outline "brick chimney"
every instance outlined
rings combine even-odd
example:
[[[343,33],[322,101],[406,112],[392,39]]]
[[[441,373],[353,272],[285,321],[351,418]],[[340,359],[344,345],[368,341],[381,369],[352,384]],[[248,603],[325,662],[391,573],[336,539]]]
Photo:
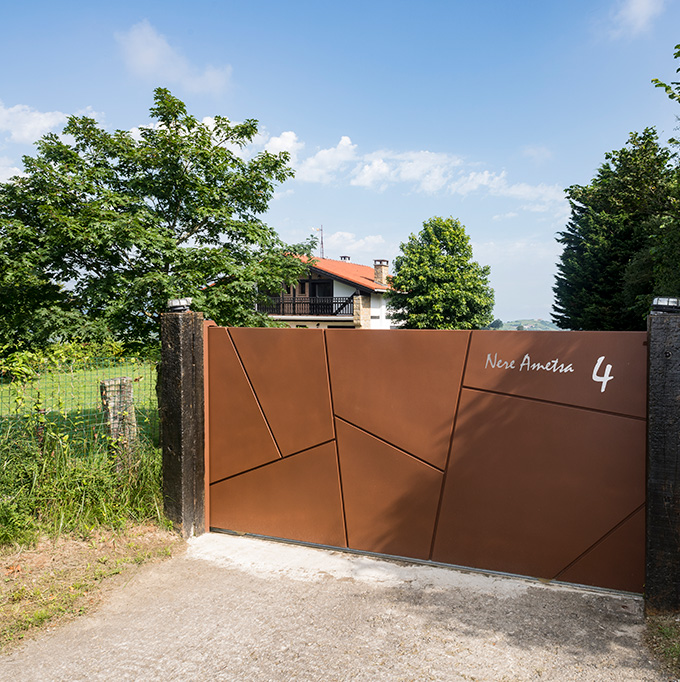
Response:
[[[388,268],[388,260],[380,259],[376,259],[374,262],[374,281],[378,284],[385,286],[387,286]]]

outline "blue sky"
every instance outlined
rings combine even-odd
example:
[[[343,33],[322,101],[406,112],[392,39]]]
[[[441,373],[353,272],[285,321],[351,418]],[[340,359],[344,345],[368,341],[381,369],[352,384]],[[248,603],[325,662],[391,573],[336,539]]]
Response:
[[[323,225],[326,257],[350,255],[353,261],[371,264],[374,258],[395,258],[402,242],[431,216],[454,216],[466,226],[478,262],[489,265],[496,296],[495,316],[505,320],[529,317],[549,319],[556,262],[560,252],[554,236],[565,226],[569,211],[563,191],[568,185],[589,183],[607,151],[623,147],[630,132],[655,125],[663,142],[675,133],[677,107],[649,83],[652,78],[675,79],[674,45],[680,42],[680,0],[528,0],[517,4],[498,0],[402,2],[398,0],[331,3],[299,1],[139,2],[93,3],[24,1],[4,10],[0,58],[6,66],[0,84],[0,181],[21,169],[21,155],[32,153],[32,143],[45,132],[61,130],[67,115],[88,113],[109,129],[129,129],[147,123],[154,86],[168,87],[199,118],[221,114],[235,121],[258,118],[261,132],[254,149],[289,150],[298,175],[278,188],[266,219],[287,242],[299,242]]]

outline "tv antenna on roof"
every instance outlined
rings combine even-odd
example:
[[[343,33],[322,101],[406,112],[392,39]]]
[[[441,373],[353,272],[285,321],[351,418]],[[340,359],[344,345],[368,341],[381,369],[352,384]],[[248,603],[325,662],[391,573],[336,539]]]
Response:
[[[323,230],[323,226],[322,224],[320,228],[314,228],[314,230],[320,232],[320,256],[321,258],[325,258],[324,249]]]

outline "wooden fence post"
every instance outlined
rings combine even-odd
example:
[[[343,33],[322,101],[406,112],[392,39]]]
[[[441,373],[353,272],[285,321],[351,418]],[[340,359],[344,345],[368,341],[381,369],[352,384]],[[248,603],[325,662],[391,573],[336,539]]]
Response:
[[[186,310],[182,312],[169,312],[161,315],[161,337],[160,400],[161,436],[163,455],[163,489],[165,514],[185,537],[199,535],[205,532],[204,499],[204,383],[203,314]]]
[[[134,463],[134,453],[137,446],[137,426],[133,395],[133,379],[129,377],[120,377],[100,381],[100,389],[104,419],[115,455],[116,469],[120,472],[129,471]]]
[[[656,298],[648,321],[649,343],[648,434],[647,470],[645,606],[653,610],[668,611],[680,608],[680,299]]]

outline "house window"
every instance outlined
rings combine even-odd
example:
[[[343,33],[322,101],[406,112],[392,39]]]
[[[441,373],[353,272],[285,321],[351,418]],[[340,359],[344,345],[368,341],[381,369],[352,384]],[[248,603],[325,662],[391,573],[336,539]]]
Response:
[[[300,295],[306,295],[306,281],[301,281],[299,282],[300,288]]]
[[[332,297],[333,293],[332,288],[333,286],[331,281],[314,281],[310,283],[310,297]]]

